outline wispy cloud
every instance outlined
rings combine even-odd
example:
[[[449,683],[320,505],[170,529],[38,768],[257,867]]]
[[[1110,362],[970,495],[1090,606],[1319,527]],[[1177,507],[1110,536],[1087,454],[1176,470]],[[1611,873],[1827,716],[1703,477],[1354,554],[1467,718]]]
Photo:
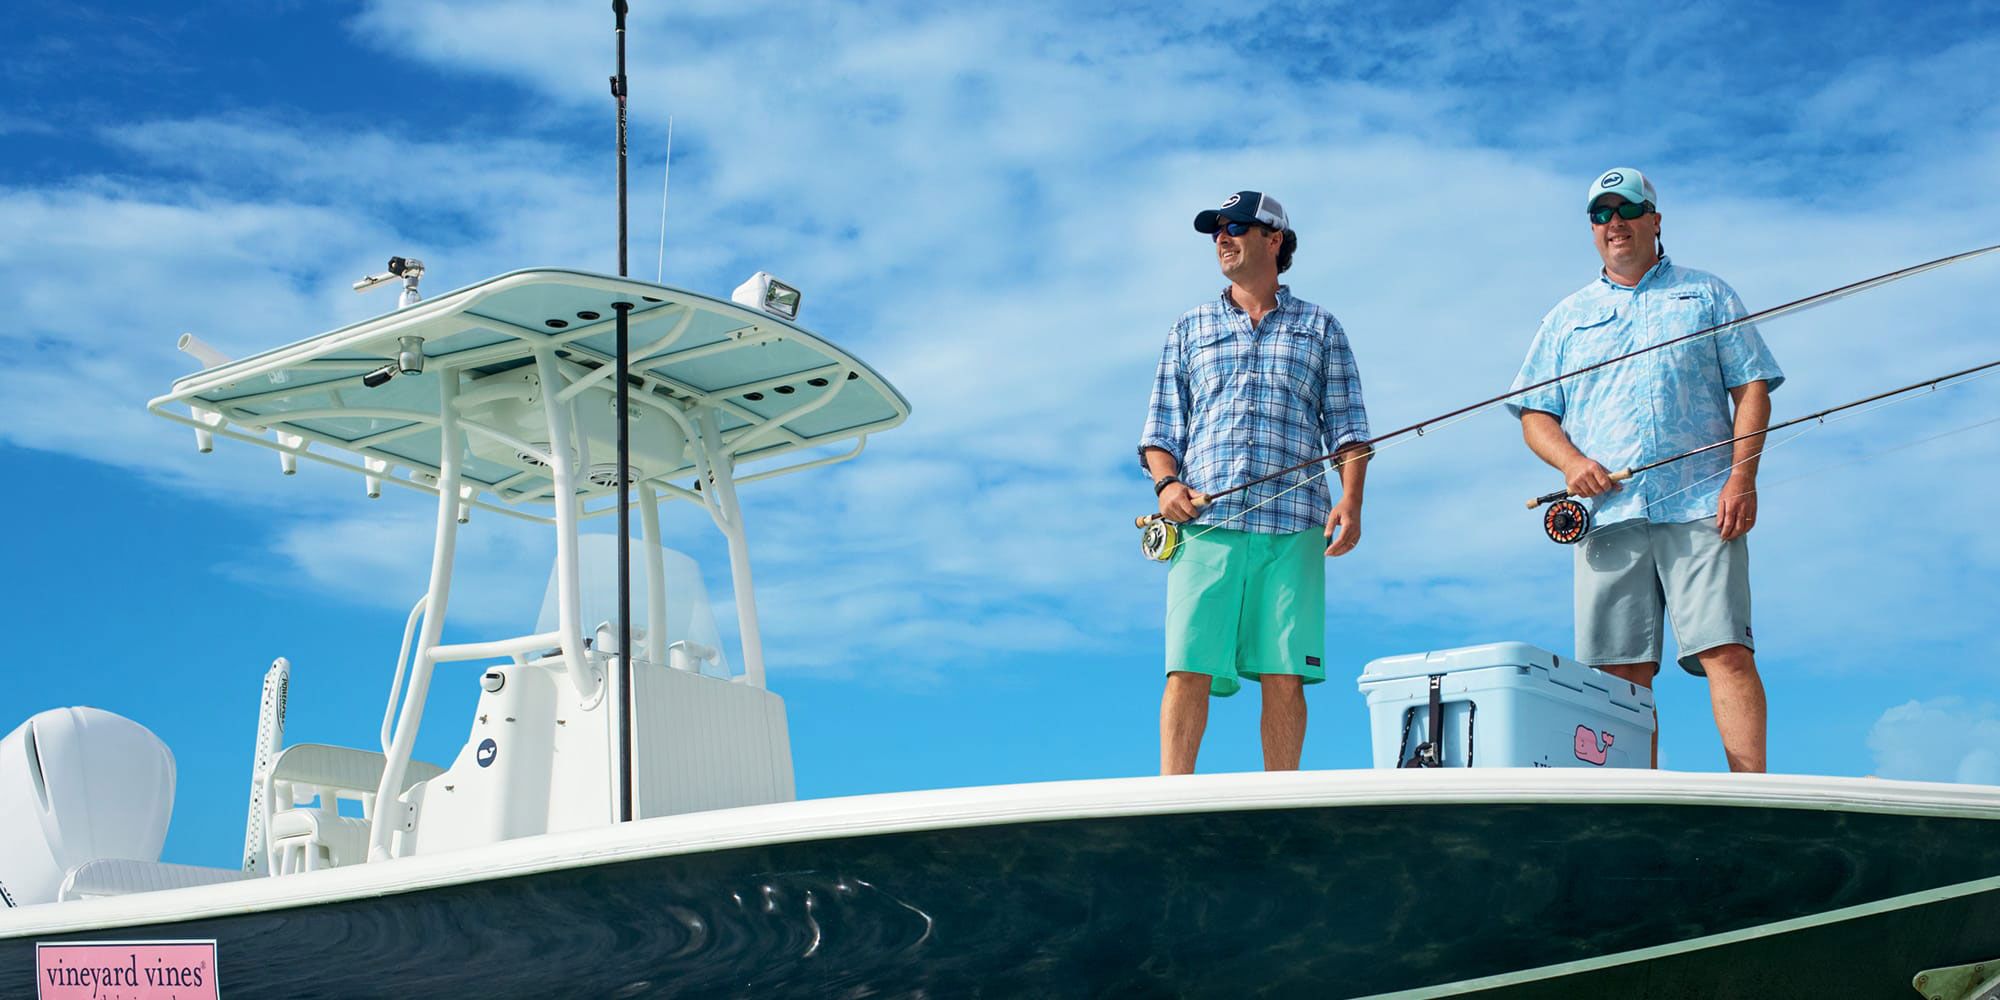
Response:
[[[1152,638],[1160,583],[1125,524],[1151,502],[1131,456],[1154,356],[1173,317],[1222,286],[1205,244],[1187,226],[1194,210],[1246,185],[1280,194],[1303,231],[1294,289],[1338,313],[1353,337],[1378,432],[1504,388],[1539,315],[1595,271],[1577,201],[1590,174],[1610,162],[1638,162],[1660,181],[1673,255],[1731,280],[1754,308],[1991,239],[2000,208],[1950,193],[2000,170],[2000,128],[1977,72],[1993,43],[1980,37],[1885,60],[1852,43],[1822,50],[1830,65],[1791,77],[1758,69],[1806,56],[1699,45],[1727,22],[1722,7],[1700,6],[1614,53],[1595,14],[1362,4],[1335,17],[1281,8],[1107,13],[1025,9],[647,7],[633,19],[635,249],[648,247],[665,116],[677,120],[668,282],[720,292],[761,266],[806,288],[806,321],[884,370],[914,401],[915,417],[848,467],[747,490],[760,591],[777,669],[935,671],[937,663],[1072,653]],[[561,4],[370,4],[350,23],[356,39],[399,58],[528,93],[516,122],[435,130],[305,122],[262,110],[194,111],[108,128],[98,138],[132,167],[0,189],[0,291],[19,304],[1,339],[0,433],[25,446],[77,452],[179,483],[202,473],[247,503],[299,495],[262,457],[192,456],[183,431],[142,417],[136,405],[186,368],[166,347],[183,328],[237,353],[305,336],[387,307],[344,289],[392,251],[425,257],[435,291],[529,263],[609,267],[608,30]],[[1802,438],[1766,463],[1771,518],[1757,536],[1759,629],[1770,653],[1807,670],[1871,671],[1914,620],[1943,618],[1945,641],[1992,648],[1977,626],[2000,571],[1970,499],[2000,482],[1974,462],[1945,489],[1897,489],[1887,517],[1884,478],[1935,475],[1938,455],[1916,451],[1858,475],[1780,484],[1786,473],[1852,454],[1845,428]],[[1567,633],[1569,561],[1518,505],[1553,482],[1497,412],[1386,452],[1373,470],[1363,549],[1330,567],[1338,612],[1359,622],[1430,625],[1455,638]],[[1979,265],[1766,329],[1792,380],[1777,397],[1781,415],[1984,358],[1991,265]],[[351,584],[371,571],[409,579],[409,559],[358,541],[413,535],[429,522],[415,501],[372,528],[341,498],[312,501],[279,550],[313,582],[347,599],[405,605]],[[1984,385],[1858,435],[1887,443],[1993,411]],[[1915,89],[1931,99],[1867,110],[1866,93]],[[497,562],[535,591],[547,569]],[[1991,437],[1953,442],[1954,453],[1984,454]],[[720,548],[694,541],[719,582]]]
[[[1872,726],[1867,740],[1880,777],[2000,785],[2000,709],[1989,703],[1975,704],[1954,696],[1923,701],[1913,700],[1885,711]]]

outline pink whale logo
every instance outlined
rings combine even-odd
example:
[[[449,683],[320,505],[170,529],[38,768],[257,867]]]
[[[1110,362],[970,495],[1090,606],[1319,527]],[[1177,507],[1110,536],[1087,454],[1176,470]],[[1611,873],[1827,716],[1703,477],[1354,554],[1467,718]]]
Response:
[[[1604,765],[1608,756],[1608,752],[1614,741],[1614,734],[1607,732],[1600,734],[1583,725],[1578,725],[1575,731],[1574,748],[1576,758],[1596,766]]]

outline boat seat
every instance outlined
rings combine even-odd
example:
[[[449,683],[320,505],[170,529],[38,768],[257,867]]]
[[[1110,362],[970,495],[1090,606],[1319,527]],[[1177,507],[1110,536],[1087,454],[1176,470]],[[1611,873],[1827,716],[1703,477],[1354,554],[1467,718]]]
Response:
[[[274,875],[336,867],[366,861],[369,824],[374,814],[376,794],[387,760],[380,752],[320,744],[298,744],[281,751],[266,776],[263,801],[269,804],[265,822],[268,839],[268,871]],[[443,768],[412,759],[404,775],[403,790],[443,773]],[[339,815],[339,801],[357,802],[362,810],[359,817]]]
[[[245,880],[255,876],[238,870],[126,859],[95,859],[73,867],[67,874],[59,890],[58,902],[124,895]]]

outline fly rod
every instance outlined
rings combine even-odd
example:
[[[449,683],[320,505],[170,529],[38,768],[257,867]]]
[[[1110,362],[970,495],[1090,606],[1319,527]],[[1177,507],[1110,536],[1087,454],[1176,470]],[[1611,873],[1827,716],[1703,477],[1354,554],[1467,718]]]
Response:
[[[1615,482],[1624,482],[1641,473],[1798,425],[1822,419],[1830,415],[1968,377],[2000,366],[2000,359],[1984,364],[1917,382],[1768,426],[1762,430],[1739,435],[1672,455],[1655,461],[1610,473],[1608,478]],[[1589,512],[1573,499],[1575,494],[1565,488],[1528,500],[1525,507],[1531,510],[1546,504],[1555,505],[1545,517],[1545,527],[1553,540],[1566,544],[1576,541],[1589,529]]]

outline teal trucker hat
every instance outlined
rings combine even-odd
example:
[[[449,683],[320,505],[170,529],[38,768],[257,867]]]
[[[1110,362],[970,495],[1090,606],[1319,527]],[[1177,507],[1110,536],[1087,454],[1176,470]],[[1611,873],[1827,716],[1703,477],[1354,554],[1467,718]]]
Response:
[[[1657,206],[1658,200],[1653,185],[1638,169],[1626,167],[1617,167],[1600,174],[1590,187],[1585,209],[1593,208],[1601,196],[1608,194],[1618,194],[1631,203],[1647,202]]]

